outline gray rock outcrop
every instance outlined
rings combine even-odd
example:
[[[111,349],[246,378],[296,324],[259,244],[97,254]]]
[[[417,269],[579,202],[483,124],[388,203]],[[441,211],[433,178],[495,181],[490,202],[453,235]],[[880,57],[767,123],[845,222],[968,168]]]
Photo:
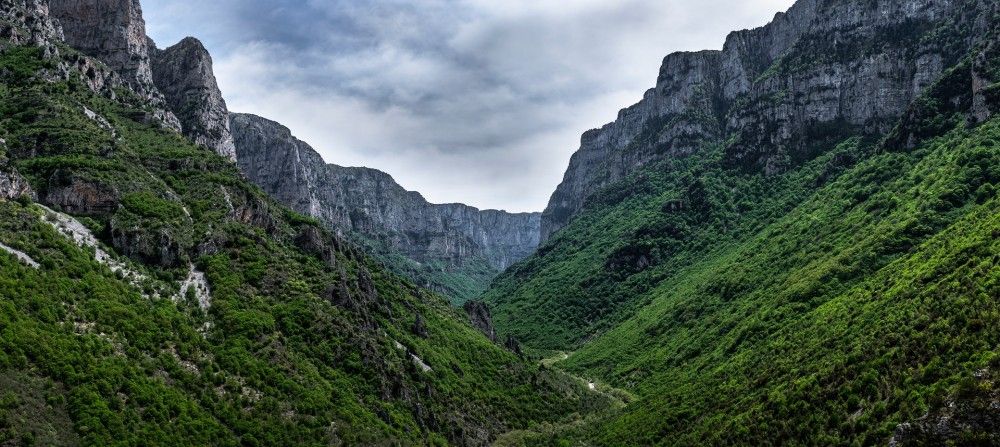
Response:
[[[124,77],[136,92],[149,94],[155,90],[146,39],[145,24],[141,14],[141,7],[138,0],[49,0],[50,12],[62,26],[66,42],[71,46],[87,54],[100,60]]]
[[[139,0],[50,0],[51,14],[61,26],[61,34],[69,45],[87,55],[99,60],[120,77],[121,81],[152,107],[152,118],[167,127],[181,132],[195,143],[212,150],[222,156],[235,161],[235,148],[229,127],[228,110],[214,75],[212,58],[199,40],[190,37],[164,50],[159,50],[145,32],[145,25]],[[99,67],[77,67],[81,73],[87,73],[86,81],[95,89],[103,88],[107,81]]]
[[[338,231],[354,233],[384,242],[395,251],[418,263],[442,263],[447,266],[460,266],[481,260],[497,272],[533,253],[538,244],[540,217],[537,213],[510,213],[494,210],[481,210],[463,204],[430,204],[418,193],[405,190],[386,173],[372,169],[339,166],[325,163],[320,155],[307,144],[293,137],[289,129],[275,122],[251,115],[232,114],[231,125],[236,144],[238,165],[248,178],[283,203],[304,214],[316,218]]]
[[[110,98],[117,98],[117,88],[128,87],[120,76],[106,65],[92,58],[75,53],[64,55],[60,48],[64,38],[62,30],[57,21],[53,19],[50,13],[48,0],[0,0],[0,38],[4,39],[12,45],[32,45],[41,49],[44,58],[53,63],[53,67],[42,71],[44,77],[56,81],[76,79],[93,91]]]
[[[0,139],[0,200],[6,200],[19,199],[23,197],[34,198],[35,194],[29,182],[23,177],[18,172],[8,161],[5,153],[7,149],[6,140]]]
[[[493,342],[497,342],[497,336],[490,310],[486,304],[482,302],[473,300],[465,303],[463,307],[473,327],[477,329]]]
[[[0,200],[7,200],[18,199],[22,197],[34,198],[34,193],[30,185],[17,171],[12,168],[8,168],[0,167]]]
[[[30,44],[42,47],[47,51],[52,51],[48,44],[53,40],[61,40],[63,37],[61,28],[52,20],[48,2],[44,0],[0,0],[0,38],[6,39],[15,44]]]
[[[43,198],[44,203],[65,212],[76,215],[104,215],[112,213],[119,207],[120,195],[115,189],[99,181],[86,178],[64,170],[57,170],[47,181]]]
[[[816,155],[825,142],[845,133],[882,133],[904,113],[910,103],[951,65],[968,53],[989,24],[987,11],[997,8],[992,0],[799,0],[792,8],[761,28],[730,33],[722,50],[671,54],[664,59],[655,87],[647,91],[639,103],[621,111],[614,122],[584,134],[564,176],[542,216],[541,239],[545,241],[577,215],[594,193],[648,165],[673,157],[683,157],[709,144],[724,144],[725,160],[734,166],[773,175]]]
[[[167,109],[165,100],[154,84],[146,30],[139,0],[49,0],[49,13],[59,22],[66,43],[85,54],[98,59],[119,75],[126,84],[140,97],[153,106],[155,119],[166,127],[180,131],[180,122],[174,114]]]
[[[235,147],[230,129],[228,109],[220,91],[213,70],[213,62],[209,53],[198,39],[189,37],[168,48],[160,50],[150,41],[149,48],[151,53],[152,69],[152,77],[157,88],[165,97],[169,107],[181,121],[183,134],[197,144],[213,150],[220,155],[229,159],[235,161]]]
[[[961,383],[958,390],[941,405],[916,420],[899,424],[888,444],[891,447],[943,446],[980,446],[1000,444],[1000,393],[995,386],[996,380],[987,369],[976,372],[974,380]]]

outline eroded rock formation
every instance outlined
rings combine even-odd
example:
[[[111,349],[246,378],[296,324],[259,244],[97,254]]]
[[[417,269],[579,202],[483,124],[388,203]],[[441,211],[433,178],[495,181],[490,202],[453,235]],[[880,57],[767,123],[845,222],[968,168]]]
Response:
[[[66,42],[71,46],[90,56],[97,58],[119,73],[137,93],[154,97],[158,96],[153,82],[152,73],[144,21],[139,0],[49,0],[51,14],[61,24]]]
[[[989,22],[987,11],[997,6],[990,0],[836,0],[799,0],[788,12],[778,14],[768,26],[731,33],[722,50],[671,54],[664,59],[655,87],[647,91],[639,103],[621,111],[615,122],[585,133],[564,177],[543,214],[541,228],[543,242],[585,208],[587,197],[647,165],[672,157],[682,157],[710,144],[724,144],[726,161],[741,168],[775,174],[824,150],[824,141],[849,132],[874,134],[886,131],[918,95],[974,45]]]
[[[484,303],[479,301],[469,301],[462,305],[472,325],[486,336],[492,341],[497,342],[497,337],[496,332],[488,306]]]
[[[229,124],[229,112],[214,75],[212,58],[201,42],[197,39],[189,37],[168,48],[160,50],[150,42],[153,78],[156,86],[165,96],[169,107],[180,119],[184,135],[196,143],[212,150],[222,156],[235,161],[235,148]]]
[[[492,268],[498,271],[531,254],[538,244],[539,215],[535,213],[514,214],[495,210],[480,210],[463,204],[430,204],[418,193],[405,190],[386,173],[372,169],[345,167],[325,163],[320,155],[307,144],[293,137],[289,129],[275,122],[251,115],[233,114],[232,122],[239,166],[249,179],[282,202],[300,212],[318,219],[339,231],[352,232],[383,241],[396,251],[417,262],[441,262],[448,265],[459,265],[481,258]]]

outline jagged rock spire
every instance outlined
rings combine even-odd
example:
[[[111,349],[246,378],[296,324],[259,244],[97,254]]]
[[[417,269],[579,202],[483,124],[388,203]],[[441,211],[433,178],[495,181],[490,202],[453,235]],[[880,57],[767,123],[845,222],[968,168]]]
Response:
[[[220,155],[235,162],[236,150],[230,128],[228,110],[214,74],[212,57],[199,40],[192,37],[187,37],[178,43],[163,50],[158,50],[154,43],[149,45],[152,63],[153,78],[157,88],[165,95],[168,105],[175,113],[181,121],[184,135],[198,144],[213,150]]]

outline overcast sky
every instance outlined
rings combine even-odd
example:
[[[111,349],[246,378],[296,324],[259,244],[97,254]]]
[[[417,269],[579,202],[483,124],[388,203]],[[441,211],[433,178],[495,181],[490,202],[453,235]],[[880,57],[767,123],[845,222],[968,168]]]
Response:
[[[327,162],[347,166],[367,166],[388,172],[405,188],[418,191],[433,203],[460,202],[479,207],[523,211],[541,211],[561,178],[583,131],[613,121],[619,109],[639,101],[644,91],[654,85],[661,59],[671,51],[719,49],[729,31],[763,25],[794,2],[790,0],[316,0],[147,0],[143,2],[148,31],[162,49],[189,35],[200,38],[214,55],[216,75],[231,110],[256,114],[281,122],[321,153]]]

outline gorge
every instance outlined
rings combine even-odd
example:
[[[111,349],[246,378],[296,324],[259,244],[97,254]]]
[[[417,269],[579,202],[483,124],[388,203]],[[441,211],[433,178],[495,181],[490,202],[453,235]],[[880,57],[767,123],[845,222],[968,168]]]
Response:
[[[611,123],[586,132],[543,213],[517,213],[430,202],[375,168],[339,166],[275,120],[229,110],[207,46],[191,36],[161,50],[147,35],[140,0],[0,0],[0,445],[890,445],[994,445],[1000,443],[1000,400],[995,386],[1000,357],[1000,6],[993,0],[800,0],[762,27],[730,33],[721,50],[671,53],[663,59],[653,87]]]

